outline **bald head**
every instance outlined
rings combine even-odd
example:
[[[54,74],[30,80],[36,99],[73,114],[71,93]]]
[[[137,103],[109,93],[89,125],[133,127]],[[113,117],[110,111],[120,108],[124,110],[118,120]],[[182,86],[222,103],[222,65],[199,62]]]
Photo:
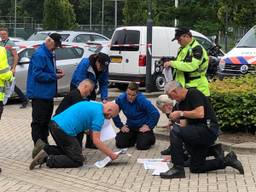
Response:
[[[113,117],[117,116],[119,112],[119,106],[114,102],[107,102],[103,104],[103,111],[106,119],[111,119]]]
[[[86,80],[81,81],[78,87],[79,90],[82,97],[86,97],[89,96],[94,89],[95,85],[94,82],[89,79],[84,79]]]

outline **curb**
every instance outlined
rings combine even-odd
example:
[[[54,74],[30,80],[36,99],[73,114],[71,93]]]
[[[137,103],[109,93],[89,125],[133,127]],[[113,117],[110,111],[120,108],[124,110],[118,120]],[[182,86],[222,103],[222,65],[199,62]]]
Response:
[[[248,155],[252,154],[256,154],[256,143],[243,143],[237,144],[231,143],[220,141],[217,142],[220,143],[221,143],[223,148],[223,150],[228,152],[233,151],[238,154]],[[169,134],[168,132],[164,133],[155,132],[155,135],[157,139],[162,140],[169,141]]]

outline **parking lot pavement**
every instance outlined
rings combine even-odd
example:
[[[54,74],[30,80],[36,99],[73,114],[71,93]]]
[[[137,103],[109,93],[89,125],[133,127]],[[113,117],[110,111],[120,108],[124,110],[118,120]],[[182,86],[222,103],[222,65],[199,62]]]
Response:
[[[31,110],[30,106],[25,109],[19,109],[19,105],[6,105],[3,116],[0,122],[0,166],[2,169],[0,176],[0,192],[7,191],[74,191],[117,192],[121,191],[128,192],[136,191],[147,192],[163,192],[167,191],[182,192],[256,192],[256,160],[255,155],[237,155],[244,165],[245,171],[245,175],[240,175],[233,169],[229,168],[204,174],[192,174],[186,169],[186,179],[163,180],[156,176],[152,176],[150,170],[144,170],[143,166],[137,163],[137,158],[159,158],[160,151],[168,146],[168,142],[163,140],[158,140],[155,146],[147,151],[138,151],[133,148],[129,148],[130,157],[124,155],[107,167],[102,169],[99,169],[86,166],[80,168],[66,169],[50,169],[44,166],[40,169],[36,169],[31,172],[28,168],[31,158],[32,143],[30,134]],[[83,149],[88,161],[88,165],[92,165],[96,161],[105,157],[98,150]],[[108,145],[114,148],[114,141],[109,141]]]

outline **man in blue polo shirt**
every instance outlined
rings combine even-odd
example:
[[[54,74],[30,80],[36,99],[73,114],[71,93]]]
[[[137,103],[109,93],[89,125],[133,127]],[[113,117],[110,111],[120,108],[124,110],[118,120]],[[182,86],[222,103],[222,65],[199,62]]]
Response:
[[[142,93],[138,92],[138,84],[131,82],[128,86],[127,91],[116,98],[116,102],[121,110],[122,110],[127,119],[126,123],[122,123],[119,116],[116,116],[113,120],[115,124],[120,130],[116,137],[116,146],[119,148],[125,148],[134,146],[136,142],[136,148],[139,150],[145,150],[150,149],[151,145],[155,144],[155,136],[153,130],[157,123],[159,119],[160,115],[158,111],[146,97]]]
[[[82,148],[77,139],[76,136],[82,132],[88,130],[92,131],[92,136],[93,142],[99,150],[108,156],[113,160],[117,159],[118,155],[116,154],[109,148],[100,140],[100,132],[105,118],[109,119],[115,116],[119,113],[119,109],[118,105],[113,102],[107,102],[103,104],[98,102],[82,101],[78,103],[73,105],[61,113],[53,117],[49,125],[50,130],[51,134],[57,145],[58,146],[47,145],[38,153],[30,165],[30,170],[34,169],[38,165],[45,163],[48,167],[53,168],[67,168],[78,167],[82,166],[85,159],[82,153]]]

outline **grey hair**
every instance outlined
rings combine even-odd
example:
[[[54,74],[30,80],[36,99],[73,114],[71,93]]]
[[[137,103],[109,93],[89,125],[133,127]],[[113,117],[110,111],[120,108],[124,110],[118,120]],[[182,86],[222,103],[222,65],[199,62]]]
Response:
[[[173,107],[176,103],[176,101],[169,98],[168,95],[161,95],[157,98],[156,103],[157,107],[161,108],[166,104],[171,104]]]
[[[164,91],[166,94],[171,91],[177,88],[179,88],[183,86],[178,82],[174,80],[173,81],[169,81],[166,85],[165,84]]]

